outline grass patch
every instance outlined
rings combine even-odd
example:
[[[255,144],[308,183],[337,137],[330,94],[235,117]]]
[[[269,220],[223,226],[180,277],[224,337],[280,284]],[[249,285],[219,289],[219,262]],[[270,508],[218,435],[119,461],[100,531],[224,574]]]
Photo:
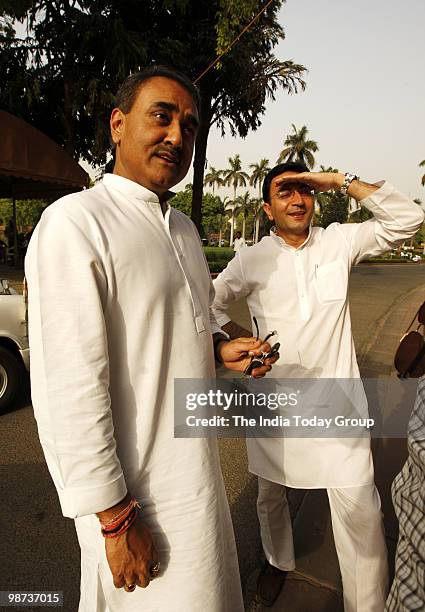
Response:
[[[220,272],[226,268],[228,264],[228,260],[218,260],[216,261],[208,262],[208,265],[211,273],[218,273]]]
[[[234,257],[234,253],[232,247],[203,247],[204,252],[207,259],[209,268],[211,273],[218,273],[225,269],[230,260]]]
[[[229,247],[203,247],[204,252],[208,262],[220,261],[224,261],[228,262],[233,258],[234,254],[233,249]]]

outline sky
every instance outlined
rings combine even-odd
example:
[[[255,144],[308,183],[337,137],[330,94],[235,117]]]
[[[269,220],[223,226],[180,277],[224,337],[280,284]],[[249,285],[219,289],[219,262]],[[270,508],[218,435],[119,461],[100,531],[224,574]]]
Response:
[[[245,172],[249,170],[249,164],[259,162],[264,156],[274,165],[293,122],[298,128],[306,124],[310,137],[318,142],[319,150],[316,154],[316,170],[321,164],[353,172],[368,182],[386,179],[412,198],[418,197],[425,203],[425,188],[421,186],[420,179],[425,170],[417,166],[425,157],[425,0],[287,0],[278,18],[287,37],[275,50],[276,56],[283,60],[292,59],[308,68],[306,92],[293,95],[279,93],[275,102],[268,102],[262,125],[256,132],[250,132],[245,140],[227,135],[223,138],[213,127],[210,135],[207,153],[208,163],[217,168],[226,168],[228,157],[240,154]],[[192,179],[190,174],[174,191],[181,189]]]

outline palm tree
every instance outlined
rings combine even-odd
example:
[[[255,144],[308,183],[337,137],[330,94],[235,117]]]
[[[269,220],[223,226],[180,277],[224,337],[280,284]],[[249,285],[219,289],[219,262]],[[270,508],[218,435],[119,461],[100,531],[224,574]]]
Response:
[[[204,176],[204,185],[212,187],[213,195],[214,195],[216,185],[218,187],[223,186],[224,182],[222,178],[224,170],[218,170],[214,167],[210,166],[208,173]]]
[[[245,239],[246,218],[248,214],[251,210],[251,197],[249,191],[247,191],[242,195],[238,196],[236,202],[239,212],[242,212],[243,214],[242,237]]]
[[[230,216],[230,246],[232,246],[233,245],[233,241],[235,225],[236,213],[239,211],[238,206],[235,201],[233,201],[229,199],[227,203],[225,205],[225,210]]]
[[[298,161],[304,163],[308,168],[312,169],[315,164],[315,159],[313,155],[318,149],[318,145],[316,141],[307,139],[308,130],[306,126],[302,126],[299,131],[294,124],[292,124],[293,134],[288,135],[285,140],[284,143],[285,148],[280,152],[277,163],[281,163],[285,161]]]
[[[254,220],[253,229],[253,243],[257,243],[259,235],[259,228],[261,212],[262,210],[263,200],[260,196],[260,198],[253,198],[251,201],[251,209],[253,213]]]
[[[252,169],[252,173],[250,177],[250,185],[256,187],[258,183],[259,193],[259,197],[262,198],[262,188],[263,182],[266,176],[270,170],[269,163],[269,159],[261,159],[259,163],[250,164],[250,168]]]
[[[223,219],[226,215],[228,211],[228,203],[230,199],[226,196],[222,199],[217,196],[216,198],[217,202],[217,213],[220,219],[219,228],[219,247],[223,246],[222,245],[222,237]]]
[[[224,183],[229,186],[233,187],[234,194],[233,201],[236,207],[237,193],[237,188],[240,186],[245,186],[249,180],[248,174],[242,170],[240,155],[236,154],[233,158],[228,158],[230,168],[224,171]],[[233,243],[233,234],[231,240],[231,246]]]
[[[424,174],[421,179],[421,182],[422,186],[425,186],[425,174]],[[419,163],[419,167],[424,167],[425,165],[425,159]]]

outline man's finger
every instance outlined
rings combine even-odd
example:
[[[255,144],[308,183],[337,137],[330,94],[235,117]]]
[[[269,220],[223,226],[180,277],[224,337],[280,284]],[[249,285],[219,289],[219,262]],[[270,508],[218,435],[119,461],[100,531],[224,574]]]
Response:
[[[293,183],[295,178],[297,182],[306,182],[310,179],[311,181],[311,173],[307,173],[288,173],[280,176],[275,179],[275,185],[277,186],[284,183],[289,183],[287,182]]]
[[[266,353],[270,352],[271,350],[271,346],[269,342],[266,342],[262,344],[261,345],[259,348],[259,351]]]
[[[264,377],[265,376],[267,372],[271,370],[271,366],[264,365],[260,367],[253,369],[252,374],[253,377],[256,378]]]
[[[231,346],[235,351],[246,352],[250,352],[258,349],[261,345],[261,340],[257,340],[253,337],[251,338],[239,338],[231,341]]]
[[[239,337],[241,338],[234,339],[233,342],[239,344],[243,346],[249,346],[257,344],[261,344],[261,340],[254,338],[256,337]]]
[[[137,580],[137,585],[142,588],[146,588],[149,585],[150,581],[150,576],[149,576],[145,573],[140,573]]]
[[[264,361],[265,365],[272,365],[278,360],[280,356],[279,353],[277,353],[272,357],[268,358]]]
[[[117,588],[122,588],[124,585],[124,578],[122,575],[118,575],[118,576],[113,575],[113,583],[116,589]]]
[[[136,589],[138,578],[137,580],[137,576],[132,573],[130,574],[131,573],[124,575],[124,590],[127,592],[132,592]]]

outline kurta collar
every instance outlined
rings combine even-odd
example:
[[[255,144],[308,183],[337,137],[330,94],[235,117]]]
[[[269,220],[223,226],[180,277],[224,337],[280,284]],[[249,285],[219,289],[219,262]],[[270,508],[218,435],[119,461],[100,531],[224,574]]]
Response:
[[[116,190],[127,197],[131,197],[148,202],[159,204],[159,200],[158,195],[139,184],[131,180],[116,174],[106,173],[105,174],[102,181],[106,186]],[[167,201],[176,194],[169,190],[165,195],[166,202]],[[169,208],[168,203],[166,208]]]
[[[302,249],[306,247],[306,246],[310,241],[313,233],[312,229],[312,225],[310,223],[308,235],[306,239],[300,246],[296,248],[286,243],[284,239],[277,235],[275,231],[275,226],[270,231],[270,235],[273,240],[280,246],[285,248],[285,249],[293,251],[297,251]]]

